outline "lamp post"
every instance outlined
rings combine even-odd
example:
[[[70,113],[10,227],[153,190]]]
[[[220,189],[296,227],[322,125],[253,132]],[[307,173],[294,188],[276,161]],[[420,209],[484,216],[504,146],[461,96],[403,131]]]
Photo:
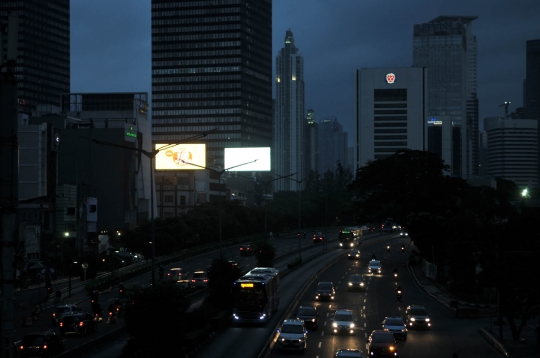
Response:
[[[72,268],[72,264],[76,264],[79,262],[75,261],[70,261],[69,268],[68,288],[68,297],[72,298],[71,297],[71,286]]]
[[[154,224],[155,220],[154,213],[154,171],[153,166],[155,156],[161,151],[178,145],[205,137],[210,133],[215,131],[218,129],[213,129],[206,132],[190,137],[185,140],[170,144],[165,145],[159,148],[149,151],[143,149],[112,143],[102,141],[86,137],[84,138],[90,140],[95,143],[140,152],[150,159],[150,164],[149,168],[150,172],[150,183],[151,187],[150,191],[151,199],[151,243],[151,252],[152,256],[151,269],[151,279],[152,287],[155,287],[155,226]]]

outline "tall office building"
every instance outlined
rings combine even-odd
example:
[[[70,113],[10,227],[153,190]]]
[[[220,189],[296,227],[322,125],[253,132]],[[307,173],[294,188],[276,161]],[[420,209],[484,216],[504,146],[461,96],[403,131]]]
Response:
[[[478,158],[479,140],[478,117],[477,78],[477,51],[476,38],[472,33],[472,22],[477,16],[440,16],[435,19],[426,23],[414,25],[413,42],[413,67],[427,67],[429,74],[428,82],[429,94],[428,114],[440,121],[450,123],[442,123],[442,128],[451,127],[452,137],[452,146],[446,148],[447,153],[438,153],[443,158],[452,158],[452,162],[446,162],[451,166],[452,174],[465,178],[478,173]]]
[[[304,108],[305,95],[303,58],[295,44],[292,31],[290,29],[286,31],[284,47],[279,51],[276,61],[276,96],[274,116],[273,149],[273,173],[279,176],[285,176],[296,173],[295,177],[296,181],[290,180],[276,180],[274,186],[275,191],[299,190],[304,184],[308,174],[306,170],[306,145],[305,141],[306,127],[305,106]]]
[[[495,177],[513,181],[520,189],[538,187],[539,179],[538,165],[539,161],[539,119],[534,119],[485,118],[484,123],[484,127],[486,134],[486,151],[487,173]]]
[[[348,161],[347,157],[348,149],[348,133],[343,131],[343,127],[334,116],[330,118],[326,118],[320,121],[319,126],[319,173],[322,175],[329,170],[333,172],[337,169],[338,162],[346,169]]]
[[[15,15],[18,19],[18,48],[17,59],[12,69],[17,81],[19,111],[30,114],[39,104],[52,105],[60,108],[60,94],[70,92],[70,0],[33,0],[9,1],[1,0],[0,5],[0,22],[6,22],[9,15]],[[0,45],[5,50],[0,52],[6,55],[6,39]],[[6,59],[0,59],[1,64]]]
[[[205,138],[207,158],[212,165],[224,169],[224,148],[241,147],[270,147],[272,127],[272,0],[251,1],[247,0],[198,1],[188,0],[175,1],[165,0],[152,0],[152,119],[153,143],[176,143],[209,130],[218,129]]]
[[[427,150],[428,120],[427,112],[428,104],[428,69],[421,67],[411,67],[407,68],[364,68],[356,71],[356,114],[354,143],[355,170],[367,165],[369,161],[385,158],[394,155],[396,151],[404,149],[421,150]]]
[[[525,118],[532,119],[540,119],[540,39],[535,40],[530,40],[526,42],[526,69],[525,92]]]

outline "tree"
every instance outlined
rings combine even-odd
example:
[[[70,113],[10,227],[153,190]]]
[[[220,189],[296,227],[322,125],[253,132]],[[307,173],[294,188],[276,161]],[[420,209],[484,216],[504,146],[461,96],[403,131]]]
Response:
[[[221,256],[220,258],[214,259],[209,271],[209,288],[210,292],[206,300],[210,304],[218,308],[227,310],[232,308],[232,302],[231,289],[234,281],[241,277],[242,273],[238,265],[233,265],[233,263]]]
[[[129,295],[130,301],[125,310],[125,324],[128,334],[132,337],[123,349],[121,357],[133,357],[166,356],[182,345],[186,330],[186,317],[190,302],[182,288],[173,282],[159,283],[153,287],[140,287],[131,291]]]
[[[256,253],[256,257],[258,262],[257,265],[259,267],[273,267],[273,262],[275,258],[275,247],[272,245],[263,241],[256,243],[255,247]]]

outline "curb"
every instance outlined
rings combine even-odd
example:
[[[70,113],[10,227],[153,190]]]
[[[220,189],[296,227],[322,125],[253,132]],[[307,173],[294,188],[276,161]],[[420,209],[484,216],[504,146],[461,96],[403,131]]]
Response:
[[[486,341],[491,345],[505,357],[510,357],[509,353],[508,352],[503,346],[493,335],[483,328],[479,328],[479,332]]]
[[[76,347],[66,351],[56,357],[63,358],[78,357],[85,353],[88,353],[88,348],[95,345],[96,346],[105,342],[113,341],[125,334],[126,334],[127,330],[124,324],[116,329],[112,331],[94,339],[86,342]]]

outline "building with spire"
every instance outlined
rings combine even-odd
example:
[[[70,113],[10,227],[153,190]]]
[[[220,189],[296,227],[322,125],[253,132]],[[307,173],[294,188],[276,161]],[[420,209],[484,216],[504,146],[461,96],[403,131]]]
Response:
[[[478,159],[479,139],[478,116],[477,79],[477,49],[476,38],[472,33],[472,22],[477,16],[440,16],[428,22],[414,25],[413,40],[413,67],[426,67],[429,73],[428,80],[429,98],[428,113],[434,123],[442,123],[429,129],[429,141],[438,141],[450,144],[442,146],[443,152],[438,153],[451,168],[453,175],[460,176],[466,179],[472,175],[478,175]]]
[[[278,176],[285,176],[297,173],[292,177],[296,180],[275,180],[274,185],[274,191],[300,190],[308,176],[306,151],[306,124],[305,107],[304,60],[295,44],[292,31],[290,29],[286,31],[284,47],[279,51],[276,61],[276,93],[274,117],[273,144],[273,173]]]

